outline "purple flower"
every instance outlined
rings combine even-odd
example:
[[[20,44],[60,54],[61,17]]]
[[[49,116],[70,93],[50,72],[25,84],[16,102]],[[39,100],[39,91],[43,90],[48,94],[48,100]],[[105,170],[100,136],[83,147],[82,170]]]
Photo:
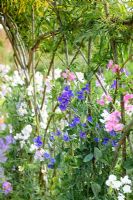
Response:
[[[86,123],[82,123],[81,125],[82,127],[86,127],[88,125]]]
[[[9,147],[10,146],[6,144],[3,138],[0,138],[0,150],[3,152],[7,151]]]
[[[98,143],[100,140],[100,139],[96,137],[95,139],[94,137],[94,141]]]
[[[68,126],[73,127],[77,126],[76,125],[80,123],[80,118],[77,116],[75,116],[72,121],[72,123]]]
[[[53,169],[54,168],[54,164],[49,163],[48,166],[49,169]]]
[[[68,135],[69,134],[64,134],[63,139],[65,142],[68,142],[70,139]]]
[[[86,137],[86,133],[84,132],[80,132],[80,138],[85,139]]]
[[[84,94],[84,92],[82,91],[78,91],[77,93],[78,97],[77,95],[78,100],[84,100],[85,99]]]
[[[116,140],[112,140],[111,142],[113,147],[116,147],[118,145],[118,141]]]
[[[0,163],[5,163],[7,159],[7,158],[4,153],[0,150]]]
[[[66,86],[64,89],[64,90],[60,96],[58,97],[59,107],[62,111],[65,111],[67,109],[68,105],[70,102],[72,97],[74,96],[72,90],[71,91],[69,86]]]
[[[61,131],[59,130],[56,131],[56,136],[60,136],[61,135]]]
[[[88,94],[90,90],[89,84],[86,84],[85,87],[82,88],[82,91],[86,91]]]
[[[111,88],[115,89],[117,84],[117,82],[118,81],[114,80],[112,86],[111,84]]]
[[[46,153],[45,151],[44,156],[46,159],[50,159],[50,155],[47,151]]]
[[[51,164],[55,164],[56,161],[55,158],[51,158],[50,160]]]
[[[2,188],[3,188],[5,194],[7,194],[11,192],[12,190],[12,186],[10,182],[6,181],[2,184]]]
[[[50,137],[51,142],[52,141],[54,141],[54,136],[52,134]]]
[[[113,130],[108,133],[112,136],[116,136],[116,132]]]
[[[41,136],[37,136],[34,140],[34,142],[37,147],[41,147],[43,144],[42,139],[41,141]]]
[[[91,116],[88,116],[87,119],[90,123],[91,122],[93,121]]]
[[[109,140],[109,138],[105,137],[103,140],[102,144],[104,145],[108,144]]]
[[[13,139],[12,135],[8,135],[5,137],[6,143],[8,145],[13,143]]]

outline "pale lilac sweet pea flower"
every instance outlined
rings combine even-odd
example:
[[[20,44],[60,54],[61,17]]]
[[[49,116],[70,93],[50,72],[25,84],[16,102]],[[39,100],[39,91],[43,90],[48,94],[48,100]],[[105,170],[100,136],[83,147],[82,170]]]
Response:
[[[4,191],[4,192],[6,195],[10,193],[12,190],[13,189],[11,183],[7,181],[5,181],[2,185],[2,187]]]

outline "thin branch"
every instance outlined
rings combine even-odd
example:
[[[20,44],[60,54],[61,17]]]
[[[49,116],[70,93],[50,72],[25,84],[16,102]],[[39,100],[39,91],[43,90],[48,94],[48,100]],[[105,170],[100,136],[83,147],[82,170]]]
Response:
[[[42,41],[43,40],[47,38],[51,37],[60,33],[59,30],[60,29],[57,30],[48,32],[41,35],[40,35],[36,41],[35,43],[34,41],[34,44],[32,48],[30,49],[29,54],[29,60],[27,65],[30,70],[30,68],[32,62],[33,52],[36,51],[36,50],[39,46]]]
[[[107,92],[99,78],[97,74],[96,73],[94,74],[100,85],[106,95],[107,95]],[[81,50],[80,48],[79,51],[81,55],[88,66],[88,62],[85,56]]]
[[[53,52],[53,53],[49,66],[46,77],[48,77],[52,68],[53,62],[54,64],[54,60],[56,53],[56,52],[58,48],[58,47],[60,44],[62,40],[62,37],[61,37],[56,46]],[[41,105],[41,109],[42,109],[44,104],[46,92],[46,86],[45,84],[43,92],[43,96]]]

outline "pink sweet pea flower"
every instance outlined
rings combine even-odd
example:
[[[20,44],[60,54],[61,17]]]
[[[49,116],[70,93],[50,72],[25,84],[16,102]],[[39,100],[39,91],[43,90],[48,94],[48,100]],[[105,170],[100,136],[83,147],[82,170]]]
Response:
[[[119,65],[115,64],[112,68],[112,72],[116,73],[120,71],[120,69]]]
[[[113,126],[114,130],[114,131],[119,132],[117,131],[122,131],[124,127],[124,125],[120,123],[119,124],[115,124],[114,128]]]
[[[69,81],[74,81],[76,78],[75,74],[72,72],[70,72],[67,68],[63,73],[62,71],[62,76],[63,78],[68,80]]]
[[[108,64],[107,65],[108,68],[111,69],[112,69],[113,64],[113,60],[109,60]]]
[[[66,74],[68,73],[64,72],[62,73],[62,77],[66,79],[68,75]]]
[[[74,81],[76,78],[75,74],[72,72],[70,72],[68,76],[68,81]]]
[[[126,94],[124,97],[124,101],[127,102],[128,100],[133,98],[133,94]]]
[[[124,126],[121,122],[120,124],[121,114],[120,112],[116,110],[117,111],[115,111],[108,115],[109,116],[104,119],[105,127],[106,131],[109,132],[113,130],[117,132],[120,131],[122,131],[124,127]]]
[[[97,103],[102,106],[106,105],[105,104],[104,100],[102,99],[98,100],[97,99]]]
[[[112,102],[112,97],[109,95],[102,95],[101,99],[97,100],[97,103],[102,106],[104,106],[104,105],[109,103]]]

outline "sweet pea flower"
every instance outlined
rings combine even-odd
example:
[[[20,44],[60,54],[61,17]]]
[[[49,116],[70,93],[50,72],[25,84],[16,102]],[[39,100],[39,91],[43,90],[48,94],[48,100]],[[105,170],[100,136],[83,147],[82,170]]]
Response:
[[[74,81],[76,78],[75,74],[72,72],[70,72],[67,68],[63,73],[62,71],[62,76],[63,78],[68,80],[69,81]]]
[[[120,66],[118,64],[114,64],[112,60],[110,60],[107,65],[108,69],[112,70],[113,73],[118,73],[120,70]]]
[[[127,102],[131,99],[133,99],[133,94],[129,94],[129,93],[125,95],[124,96],[124,102]]]
[[[117,112],[117,110],[113,112],[110,114],[105,110],[103,114],[101,116],[105,119],[101,119],[99,120],[103,123],[105,123],[105,128],[107,132],[115,131],[116,132],[123,130],[124,126],[121,122],[120,124],[121,114],[118,110]]]
[[[121,182],[117,180],[116,176],[114,175],[110,175],[107,181],[106,180],[106,185],[114,189],[119,190],[121,186]]]
[[[107,65],[108,68],[111,69],[112,69],[113,64],[113,60],[109,60],[108,64]]]
[[[121,193],[118,193],[118,200],[125,200],[125,196]]]
[[[120,179],[122,183],[123,184],[127,184],[131,185],[132,183],[128,176],[126,175],[123,179],[121,176],[121,179]]]
[[[130,185],[124,185],[123,190],[124,193],[131,193],[132,192],[131,187]]]
[[[7,181],[5,181],[2,185],[2,187],[4,191],[5,194],[9,194],[12,190],[13,189],[11,183]]]
[[[104,105],[109,103],[112,102],[112,97],[111,96],[107,94],[108,95],[103,94],[101,98],[102,99],[97,100],[97,103],[102,106],[104,106]]]

